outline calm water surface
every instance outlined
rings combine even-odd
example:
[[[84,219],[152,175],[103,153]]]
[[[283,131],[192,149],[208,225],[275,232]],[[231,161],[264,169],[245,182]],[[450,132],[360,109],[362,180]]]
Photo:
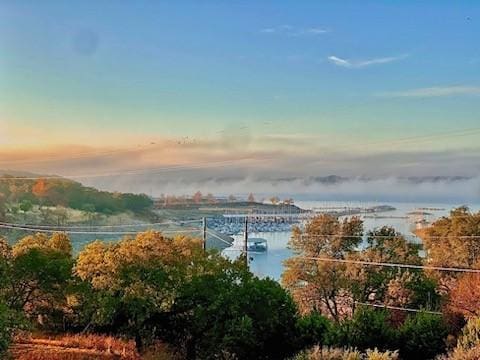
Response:
[[[276,280],[280,280],[283,269],[283,262],[294,254],[288,247],[288,242],[290,238],[291,232],[286,232],[260,233],[252,233],[248,235],[252,238],[255,237],[264,238],[268,244],[268,251],[265,253],[250,253],[250,268],[257,275],[261,277],[270,277]],[[437,218],[448,214],[450,210],[463,204],[437,204],[415,203],[381,203],[386,205],[390,205],[396,208],[396,210],[383,213],[381,215],[396,217],[405,217],[408,213],[416,210],[420,208],[439,208],[444,210],[427,211],[433,215],[426,217],[430,222]],[[417,240],[412,232],[414,220],[410,219],[391,218],[377,219],[366,218],[362,217],[364,221],[364,226],[366,231],[388,225],[393,227],[413,241]],[[381,204],[376,203],[311,201],[299,201],[295,204],[304,209],[309,209],[325,207],[369,207]],[[234,236],[235,242],[233,246],[225,250],[224,254],[233,259],[241,254],[243,235]],[[472,211],[480,211],[480,205],[468,205]]]

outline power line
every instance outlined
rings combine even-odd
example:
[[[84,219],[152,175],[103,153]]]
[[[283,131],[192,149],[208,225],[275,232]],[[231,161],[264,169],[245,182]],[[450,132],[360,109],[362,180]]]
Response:
[[[61,230],[45,229],[41,228],[25,227],[4,225],[0,224],[0,228],[15,230],[20,230],[29,232],[44,233],[54,233],[61,232],[69,234],[83,234],[106,235],[133,235],[139,233],[143,231],[75,231],[67,230],[65,231]],[[194,228],[190,229],[174,230],[168,230],[162,231],[160,232],[166,234],[173,233],[188,233],[200,231],[201,229]]]
[[[120,149],[116,149],[101,151],[81,152],[69,157],[64,157],[52,156],[38,159],[34,160],[0,160],[0,164],[35,164],[41,162],[47,162],[66,161],[70,160],[81,159],[91,157],[102,157],[111,155],[119,153],[124,153],[135,152],[145,150],[152,146],[157,144],[151,144],[149,145],[139,145],[136,147],[132,147]]]
[[[36,228],[43,229],[49,229],[61,231],[64,229],[102,228],[112,228],[135,227],[162,226],[163,225],[179,225],[197,223],[201,222],[203,220],[187,220],[183,221],[168,221],[152,223],[127,224],[109,225],[72,225],[62,226],[44,225],[28,224],[12,223],[0,222],[0,226],[1,225],[20,227]]]
[[[420,312],[438,315],[443,315],[441,312],[425,310],[409,308],[400,307],[387,305],[385,304],[381,304],[367,303],[355,301],[354,303],[359,305],[370,306],[378,308],[383,308],[402,311],[410,312],[414,312],[416,313]]]
[[[349,239],[356,238],[387,239],[404,238],[408,237],[413,238],[413,237],[421,239],[421,237],[417,235],[411,234],[413,235],[405,234],[399,234],[390,236],[388,235],[371,235],[367,234],[357,235],[352,235],[330,234],[300,234],[300,238],[319,237],[337,237]],[[428,236],[429,239],[453,239],[451,238],[468,239],[472,238],[475,239],[480,239],[480,235],[451,235],[447,236]],[[292,237],[296,235],[292,235]]]
[[[341,259],[321,257],[297,256],[296,258],[319,261],[328,262],[340,263],[353,264],[367,266],[394,267],[392,268],[405,268],[418,269],[429,270],[453,272],[480,273],[480,269],[464,268],[450,267],[430,266],[426,265],[404,264],[400,263],[380,262],[367,261],[359,260]]]
[[[167,167],[160,167],[125,170],[114,171],[101,173],[76,174],[57,176],[48,175],[46,176],[24,177],[20,176],[4,176],[0,177],[0,181],[21,180],[29,180],[52,179],[58,180],[79,179],[105,177],[119,175],[128,175],[133,176],[138,175],[153,174],[165,172],[185,170],[204,169],[218,167],[222,167],[235,164],[235,163],[247,161],[265,161],[273,159],[271,158],[255,158],[246,158],[232,159],[228,160],[203,162],[204,163],[184,164]]]

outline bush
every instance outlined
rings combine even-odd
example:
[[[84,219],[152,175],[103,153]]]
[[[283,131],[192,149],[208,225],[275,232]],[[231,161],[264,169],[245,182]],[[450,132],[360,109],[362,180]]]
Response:
[[[330,348],[326,347],[322,348],[317,346],[310,350],[305,351],[295,357],[294,360],[399,360],[398,353],[390,351],[382,352],[376,349],[372,350],[368,350],[364,353],[353,349],[348,349]]]
[[[422,312],[414,315],[407,318],[403,325],[399,329],[399,344],[401,356],[408,359],[412,358],[419,359],[431,359],[440,353],[445,352],[445,340],[448,334],[447,328],[441,316]]]
[[[480,359],[480,318],[471,318],[468,322],[464,328],[462,334],[459,338],[456,347],[453,352],[449,353],[448,356],[443,357],[442,360],[476,360]]]
[[[328,337],[328,334],[331,330],[331,326],[330,321],[319,313],[311,313],[311,314],[304,316],[298,320],[297,325],[297,331],[299,339],[300,346],[303,348],[310,347],[314,345],[325,345]]]
[[[0,303],[0,357],[6,353],[10,344],[12,334],[11,333],[9,315],[9,311],[5,304]]]
[[[329,343],[335,346],[351,348],[356,348],[363,350],[377,348],[383,350],[391,350],[396,348],[396,332],[388,322],[388,313],[384,310],[361,308],[354,315],[352,319],[345,320],[332,329],[329,338]]]
[[[469,320],[467,324],[462,331],[462,335],[459,337],[457,347],[464,349],[472,348],[480,345],[480,317],[476,317],[478,318],[473,318]]]
[[[232,269],[225,273],[198,276],[184,286],[176,300],[172,310],[173,317],[168,340],[180,347],[184,347],[187,358],[216,358],[255,359],[283,359],[293,355],[298,349],[295,339],[296,326],[298,319],[297,309],[288,293],[275,281],[268,279],[259,279],[248,274],[236,274]]]

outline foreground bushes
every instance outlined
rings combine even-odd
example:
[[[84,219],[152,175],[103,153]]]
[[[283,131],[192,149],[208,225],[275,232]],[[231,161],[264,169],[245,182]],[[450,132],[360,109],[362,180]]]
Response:
[[[238,359],[283,359],[312,346],[358,349],[361,353],[354,355],[360,359],[395,358],[398,354],[385,351],[398,350],[401,358],[430,359],[444,350],[444,339],[447,333],[441,317],[424,313],[413,314],[403,322],[393,321],[389,311],[362,306],[357,307],[353,317],[334,322],[315,312],[301,317],[291,296],[274,280],[257,278],[239,261],[232,262],[214,252],[204,253],[199,241],[187,237],[167,238],[158,232],[149,231],[113,244],[98,241],[87,246],[77,259],[73,259],[68,238],[57,234],[50,237],[36,235],[23,239],[13,249],[3,246],[0,268],[3,274],[0,294],[7,305],[0,309],[0,349],[6,350],[12,329],[9,313],[13,310],[23,313],[36,327],[50,332],[93,333],[131,339],[140,354],[158,342],[170,344],[180,358],[195,359],[233,358]]]
[[[448,332],[441,316],[427,313],[418,313],[411,315],[398,327],[393,326],[390,321],[390,314],[384,310],[363,307],[358,310],[351,319],[346,319],[338,323],[330,323],[324,318],[315,314],[310,318],[304,318],[298,322],[303,325],[299,328],[304,345],[312,345],[312,340],[316,337],[315,345],[324,345],[338,348],[357,349],[364,352],[370,349],[377,349],[381,351],[394,350],[399,350],[390,356],[399,355],[404,359],[432,359],[437,355],[443,352],[445,348],[445,339]]]
[[[388,351],[382,352],[376,349],[372,350],[368,349],[364,353],[357,350],[324,347],[324,348],[316,346],[312,349],[304,352],[296,356],[294,360],[398,360],[399,356],[397,351]]]
[[[456,348],[446,356],[441,358],[443,360],[476,360],[480,359],[480,318],[476,317],[469,320],[467,324],[464,328],[461,335],[458,340]]]

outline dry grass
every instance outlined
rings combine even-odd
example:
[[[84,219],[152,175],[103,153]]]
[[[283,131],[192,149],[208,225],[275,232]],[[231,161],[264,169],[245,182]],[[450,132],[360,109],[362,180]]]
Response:
[[[138,360],[140,357],[136,350],[134,342],[109,336],[91,335],[71,335],[67,334],[59,336],[39,336],[28,334],[18,334],[15,339],[14,345],[11,350],[14,360],[82,360],[86,359],[101,360]]]
[[[360,352],[355,349],[341,349],[337,348],[319,347],[317,346],[312,349],[303,353],[295,358],[295,360],[398,360],[399,356],[397,351],[391,351],[381,352],[376,349],[372,350],[368,350],[364,353]]]

